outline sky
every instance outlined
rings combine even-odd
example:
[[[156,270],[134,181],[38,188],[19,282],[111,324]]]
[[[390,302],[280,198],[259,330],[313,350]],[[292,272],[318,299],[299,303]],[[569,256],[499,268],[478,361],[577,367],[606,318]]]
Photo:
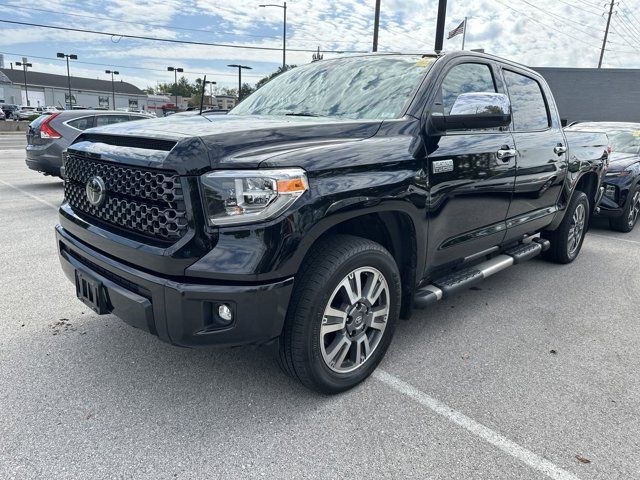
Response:
[[[243,79],[252,84],[278,67],[282,61],[282,39],[283,9],[275,7],[259,8],[260,0],[166,0],[151,2],[140,0],[50,0],[46,2],[26,0],[0,0],[0,19],[159,38],[240,46],[267,47],[275,50],[255,50],[217,46],[180,44],[0,23],[0,53],[4,54],[6,67],[26,55],[36,71],[66,74],[66,64],[55,58],[57,52],[78,54],[79,59],[71,63],[72,75],[109,79],[104,69],[118,69],[121,79],[142,88],[174,80],[166,66],[182,67],[191,81],[205,74],[220,87],[237,87],[237,73],[227,64],[240,62],[253,68],[243,73]],[[597,67],[606,23],[606,1],[588,0],[448,0],[446,31],[453,30],[468,16],[466,49],[483,48],[487,52],[532,66],[579,67]],[[375,0],[287,0],[287,48],[302,50],[322,49],[325,58],[360,51],[371,52]],[[438,0],[381,0],[379,52],[433,52]],[[640,68],[640,0],[617,0],[603,67],[620,68]],[[287,64],[303,64],[311,61],[312,52],[287,51]],[[444,50],[460,50],[462,35],[445,41]],[[282,4],[280,0],[268,0],[270,4]]]

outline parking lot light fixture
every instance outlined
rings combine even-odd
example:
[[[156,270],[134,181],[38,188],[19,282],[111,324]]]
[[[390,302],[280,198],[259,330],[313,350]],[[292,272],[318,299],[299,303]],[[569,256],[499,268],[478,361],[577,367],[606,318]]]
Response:
[[[113,110],[117,109],[116,108],[115,89],[114,79],[114,75],[119,75],[119,71],[108,70],[104,70],[106,74],[111,74],[112,91],[113,105]]]
[[[205,89],[207,84],[212,85],[213,85],[217,83],[214,81],[209,81],[206,79],[206,75],[205,75],[202,82],[201,96],[200,103],[200,109],[199,113],[201,116],[203,111],[204,101]]]
[[[68,94],[69,96],[68,109],[72,111],[72,99],[71,86],[70,73],[69,60],[77,60],[78,56],[75,54],[67,54],[59,52],[57,54],[57,58],[66,58],[67,69],[68,85]]]
[[[29,98],[28,96],[27,69],[33,66],[30,62],[29,64],[27,57],[23,57],[21,62],[15,62],[16,66],[21,66],[23,67],[24,77],[25,95],[26,101],[26,106],[30,106]]]
[[[238,70],[238,103],[240,103],[242,99],[241,95],[242,81],[242,77],[241,75],[242,69],[251,69],[253,68],[248,66],[237,64],[229,64],[228,67],[237,68]]]
[[[258,6],[262,8],[271,7],[275,7],[283,9],[283,55],[282,66],[283,72],[286,68],[286,35],[287,13],[287,5],[286,0],[283,5],[275,4],[261,4]]]
[[[174,73],[175,85],[175,103],[176,111],[178,108],[178,93],[177,95],[178,90],[177,75],[178,72],[182,73],[184,71],[183,68],[170,66],[166,68],[169,71],[173,71]]]

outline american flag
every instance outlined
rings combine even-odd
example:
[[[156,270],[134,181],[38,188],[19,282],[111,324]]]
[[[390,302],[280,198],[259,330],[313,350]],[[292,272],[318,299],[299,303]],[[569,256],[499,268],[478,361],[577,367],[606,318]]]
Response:
[[[466,25],[466,20],[465,20],[461,22],[461,23],[458,27],[451,31],[449,33],[447,38],[450,39],[456,36],[461,34],[465,31]]]

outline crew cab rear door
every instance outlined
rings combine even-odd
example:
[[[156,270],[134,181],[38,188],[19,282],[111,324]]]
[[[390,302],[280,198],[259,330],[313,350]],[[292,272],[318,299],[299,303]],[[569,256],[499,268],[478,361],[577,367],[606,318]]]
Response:
[[[517,152],[516,165],[516,176],[514,194],[509,211],[507,224],[508,228],[507,239],[515,238],[528,233],[532,233],[547,225],[551,221],[566,176],[567,156],[567,148],[566,141],[552,95],[543,79],[532,72],[505,65],[502,69],[504,79],[511,102],[512,114],[512,129]]]
[[[514,148],[513,138],[507,128],[449,130],[440,135],[429,135],[431,146],[428,151],[427,166],[429,178],[429,265],[433,268],[450,264],[499,245],[503,240],[506,230],[506,220],[514,185],[515,159],[510,153]],[[505,93],[497,65],[490,61],[475,57],[467,59],[463,57],[451,62],[439,77],[435,101],[430,110],[431,115],[448,115],[459,95],[470,93]]]

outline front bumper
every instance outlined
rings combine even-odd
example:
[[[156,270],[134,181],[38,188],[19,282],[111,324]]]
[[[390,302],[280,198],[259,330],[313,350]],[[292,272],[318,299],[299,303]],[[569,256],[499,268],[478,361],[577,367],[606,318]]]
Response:
[[[178,279],[154,275],[120,262],[97,251],[74,237],[58,224],[56,228],[56,237],[59,256],[64,273],[72,282],[76,282],[76,271],[91,277],[101,283],[107,311],[119,317],[127,323],[156,335],[163,341],[182,346],[264,344],[280,335],[293,286],[293,278],[267,284],[239,284],[188,283]],[[217,314],[217,306],[222,303],[228,304],[235,315],[230,325],[222,325]]]

